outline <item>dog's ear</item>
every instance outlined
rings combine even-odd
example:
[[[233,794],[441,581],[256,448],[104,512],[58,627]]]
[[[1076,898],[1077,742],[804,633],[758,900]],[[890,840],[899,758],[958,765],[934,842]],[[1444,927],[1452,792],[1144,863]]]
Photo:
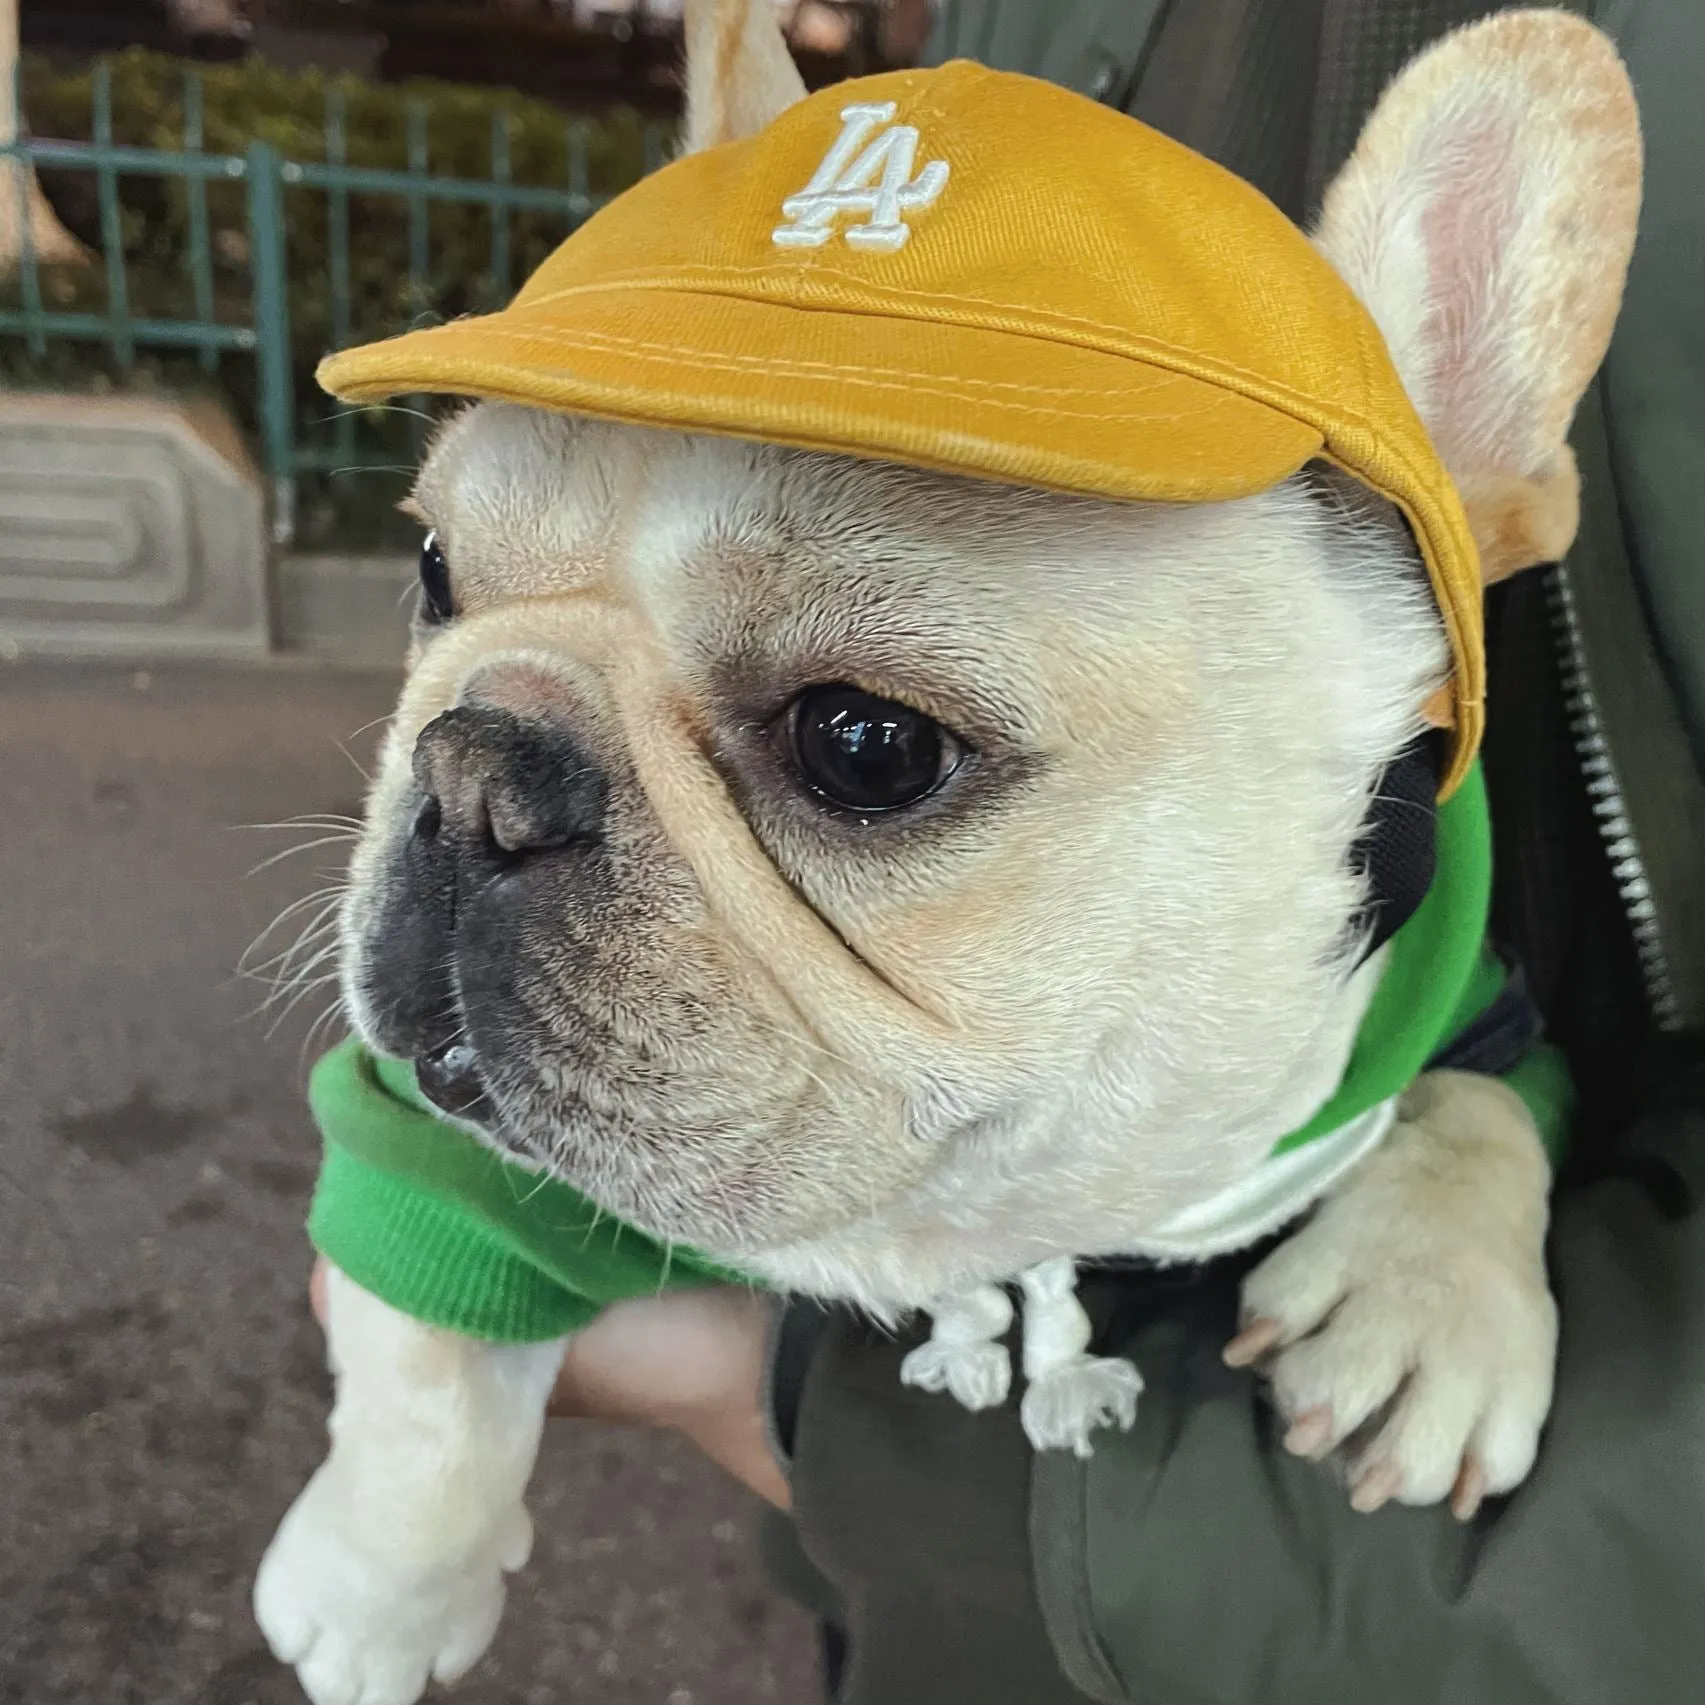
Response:
[[[773,0],[685,0],[686,99],[685,152],[692,152],[754,133],[805,94],[805,87],[784,39]]]
[[[1464,499],[1488,581],[1564,554],[1578,524],[1578,478],[1566,435],[1575,409],[1608,346],[1635,234],[1642,162],[1638,115],[1629,80],[1612,44],[1588,23],[1558,10],[1508,11],[1446,37],[1407,67],[1386,91],[1325,200],[1316,241],[1377,320],[1402,378]]]

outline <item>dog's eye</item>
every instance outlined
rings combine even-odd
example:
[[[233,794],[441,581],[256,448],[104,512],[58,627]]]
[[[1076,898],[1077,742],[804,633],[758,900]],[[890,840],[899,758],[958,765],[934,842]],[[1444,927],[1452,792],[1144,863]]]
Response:
[[[450,621],[456,614],[448,564],[435,532],[429,532],[422,546],[418,569],[421,588],[420,614],[422,620],[431,625],[441,625]]]
[[[942,785],[964,754],[959,741],[937,722],[905,705],[842,684],[810,688],[794,702],[789,722],[792,759],[805,786],[833,805],[855,812],[889,811],[915,803]]]

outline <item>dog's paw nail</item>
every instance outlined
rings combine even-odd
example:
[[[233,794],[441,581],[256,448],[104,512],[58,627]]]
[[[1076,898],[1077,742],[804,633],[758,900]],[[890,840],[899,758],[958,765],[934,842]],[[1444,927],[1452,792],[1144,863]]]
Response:
[[[1223,1352],[1223,1360],[1229,1367],[1238,1368],[1250,1366],[1278,1345],[1284,1331],[1279,1322],[1268,1318],[1259,1318],[1247,1325],[1226,1346]]]
[[[1402,1488],[1403,1472],[1400,1466],[1391,1462],[1383,1462],[1367,1471],[1355,1482],[1351,1497],[1351,1507],[1360,1513],[1373,1513],[1390,1501]]]
[[[1461,1522],[1468,1522],[1476,1515],[1487,1494],[1488,1482],[1485,1470],[1475,1457],[1467,1457],[1464,1461],[1450,1499],[1451,1512]]]
[[[1284,1446],[1292,1454],[1312,1460],[1318,1460],[1327,1454],[1332,1446],[1334,1430],[1332,1409],[1325,1406],[1317,1406],[1306,1411],[1291,1424],[1283,1440]]]

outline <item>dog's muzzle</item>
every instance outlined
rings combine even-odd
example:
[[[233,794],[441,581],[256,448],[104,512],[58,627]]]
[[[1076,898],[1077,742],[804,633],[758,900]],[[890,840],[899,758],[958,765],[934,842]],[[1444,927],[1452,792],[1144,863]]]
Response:
[[[365,958],[369,991],[386,1050],[411,1057],[421,1090],[441,1111],[483,1125],[495,1116],[490,1088],[462,1003],[468,952],[488,953],[511,931],[494,927],[497,914],[513,919],[515,889],[551,861],[584,856],[602,841],[609,793],[606,776],[565,729],[476,702],[444,711],[419,734],[412,760],[417,793],[411,821],[398,850],[391,898]]]

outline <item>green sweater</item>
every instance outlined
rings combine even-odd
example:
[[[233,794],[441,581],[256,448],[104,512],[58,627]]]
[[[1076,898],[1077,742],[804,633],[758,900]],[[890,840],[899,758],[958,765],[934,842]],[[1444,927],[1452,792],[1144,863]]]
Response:
[[[609,1303],[677,1286],[744,1280],[688,1248],[665,1245],[604,1213],[575,1189],[512,1164],[437,1114],[419,1094],[408,1064],[374,1055],[351,1037],[320,1060],[312,1076],[309,1099],[324,1140],[324,1160],[308,1224],[314,1246],[355,1281],[407,1315],[498,1343],[545,1340],[577,1331]],[[1438,816],[1437,873],[1424,901],[1391,941],[1381,982],[1364,1017],[1339,1089],[1308,1123],[1275,1146],[1279,1154],[1334,1131],[1402,1090],[1450,1038],[1459,1034],[1496,999],[1506,981],[1503,965],[1484,943],[1491,881],[1489,820],[1478,766]],[[1555,1158],[1571,1104],[1569,1080],[1558,1050],[1535,1047],[1506,1080],[1528,1104]]]

